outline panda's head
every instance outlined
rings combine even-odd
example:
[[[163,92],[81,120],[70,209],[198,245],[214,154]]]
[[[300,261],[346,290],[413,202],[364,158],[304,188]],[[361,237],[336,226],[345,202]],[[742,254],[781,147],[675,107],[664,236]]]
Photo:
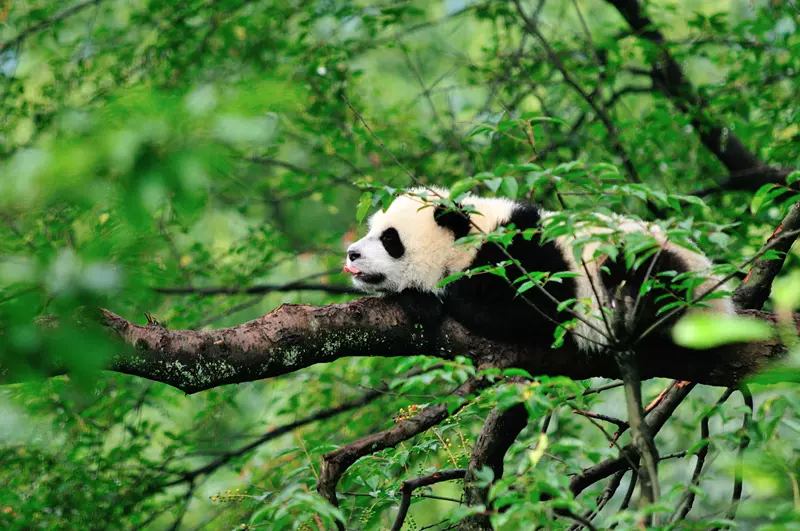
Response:
[[[463,214],[436,204],[437,199],[448,197],[449,191],[439,188],[416,188],[396,198],[385,212],[379,210],[369,220],[369,233],[349,247],[344,271],[352,274],[354,287],[369,292],[400,292],[409,288],[432,293],[440,293],[439,282],[448,275],[466,269],[472,261],[477,251],[475,246],[455,245],[456,240],[476,230],[476,225],[482,230],[492,230],[510,216],[511,202],[504,200],[469,197],[461,203],[475,205],[482,214],[472,214],[469,219]]]

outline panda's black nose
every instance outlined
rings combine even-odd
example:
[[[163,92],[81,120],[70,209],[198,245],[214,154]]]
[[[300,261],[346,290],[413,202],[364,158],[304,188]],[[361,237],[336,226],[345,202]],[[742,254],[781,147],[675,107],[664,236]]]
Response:
[[[359,252],[350,250],[347,254],[350,261],[354,261],[362,255]]]

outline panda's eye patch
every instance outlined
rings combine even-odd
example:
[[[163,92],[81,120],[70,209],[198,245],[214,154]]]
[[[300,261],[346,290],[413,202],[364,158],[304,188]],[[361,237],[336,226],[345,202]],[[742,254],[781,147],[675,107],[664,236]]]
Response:
[[[388,254],[393,258],[398,259],[404,256],[405,248],[396,229],[390,227],[383,231],[380,237],[380,240]]]

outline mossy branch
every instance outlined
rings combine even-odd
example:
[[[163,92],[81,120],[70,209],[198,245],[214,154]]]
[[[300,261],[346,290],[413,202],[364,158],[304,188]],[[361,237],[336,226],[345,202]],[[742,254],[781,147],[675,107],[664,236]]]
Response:
[[[347,356],[373,356],[390,357],[426,355],[447,359],[460,355],[468,357],[478,367],[523,368],[536,375],[564,375],[576,379],[595,377],[620,378],[619,370],[612,356],[593,355],[566,348],[554,349],[492,341],[472,334],[454,320],[446,319],[437,334],[425,334],[407,320],[400,306],[390,299],[366,297],[348,302],[317,307],[306,305],[283,305],[265,316],[234,327],[208,331],[170,330],[158,325],[137,325],[107,310],[100,310],[99,320],[125,345],[106,363],[106,369],[165,383],[189,393],[194,393],[223,385],[258,380],[287,374],[318,363],[326,363]],[[663,377],[725,387],[734,386],[745,377],[759,371],[771,361],[781,357],[785,351],[779,341],[775,340],[703,351],[677,349],[665,344],[663,349],[636,352],[642,378]],[[0,382],[16,382],[15,375],[0,363]],[[42,369],[49,375],[64,374],[67,368],[52,363]],[[774,321],[771,313],[743,310],[743,314]]]

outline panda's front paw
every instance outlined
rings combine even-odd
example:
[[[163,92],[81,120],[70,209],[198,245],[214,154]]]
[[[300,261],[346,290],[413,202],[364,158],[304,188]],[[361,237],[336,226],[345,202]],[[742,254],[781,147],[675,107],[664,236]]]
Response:
[[[400,304],[404,312],[411,322],[416,325],[421,325],[427,332],[436,331],[439,327],[444,316],[444,306],[441,300],[436,296],[432,294],[415,290],[406,290],[400,293],[392,295],[391,298]]]

